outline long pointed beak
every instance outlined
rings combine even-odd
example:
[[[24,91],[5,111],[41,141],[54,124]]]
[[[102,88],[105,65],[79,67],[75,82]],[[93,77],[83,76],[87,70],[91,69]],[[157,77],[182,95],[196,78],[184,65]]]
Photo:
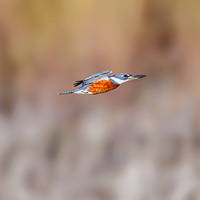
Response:
[[[148,75],[132,75],[128,78],[133,80],[134,79],[138,79],[146,77]]]

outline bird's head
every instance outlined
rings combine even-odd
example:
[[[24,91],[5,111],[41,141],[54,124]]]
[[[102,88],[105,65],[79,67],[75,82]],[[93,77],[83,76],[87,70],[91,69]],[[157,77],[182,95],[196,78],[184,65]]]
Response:
[[[145,75],[133,75],[126,73],[119,73],[117,74],[116,74],[112,76],[110,76],[111,81],[116,84],[121,84],[126,82],[130,80],[133,80],[143,78],[147,76]]]

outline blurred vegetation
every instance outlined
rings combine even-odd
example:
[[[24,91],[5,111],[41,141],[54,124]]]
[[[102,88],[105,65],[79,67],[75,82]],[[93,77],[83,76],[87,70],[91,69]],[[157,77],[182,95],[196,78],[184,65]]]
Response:
[[[195,200],[200,198],[200,178],[199,174],[200,166],[199,158],[200,148],[200,95],[199,91],[200,83],[200,61],[199,57],[200,47],[200,1],[173,0],[124,0],[99,1],[87,0],[28,0],[1,0],[0,5],[0,152],[0,199],[7,200],[13,199],[20,200],[38,199],[109,200],[137,200],[146,199]],[[149,78],[127,84],[112,92],[96,96],[88,96],[74,95],[61,97],[56,94],[63,89],[71,89],[73,81],[110,68],[114,73],[122,72],[147,74]]]

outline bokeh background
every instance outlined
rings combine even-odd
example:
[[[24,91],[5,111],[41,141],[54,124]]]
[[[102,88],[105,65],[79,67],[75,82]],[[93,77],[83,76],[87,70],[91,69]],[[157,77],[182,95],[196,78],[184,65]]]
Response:
[[[113,0],[107,1],[78,0],[0,0],[0,200],[151,200],[200,200],[200,14],[200,1],[175,0]],[[94,96],[80,95],[71,95],[61,96],[57,95],[59,91],[71,89],[74,81],[108,69],[116,73],[123,72],[142,74],[147,74],[148,78],[127,83],[112,92]]]

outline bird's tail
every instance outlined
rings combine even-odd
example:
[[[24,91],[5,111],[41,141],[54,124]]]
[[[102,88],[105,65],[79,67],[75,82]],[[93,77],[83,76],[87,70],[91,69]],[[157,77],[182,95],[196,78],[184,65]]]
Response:
[[[74,90],[70,90],[72,91],[68,91],[60,92],[59,95],[71,94],[74,93]]]

